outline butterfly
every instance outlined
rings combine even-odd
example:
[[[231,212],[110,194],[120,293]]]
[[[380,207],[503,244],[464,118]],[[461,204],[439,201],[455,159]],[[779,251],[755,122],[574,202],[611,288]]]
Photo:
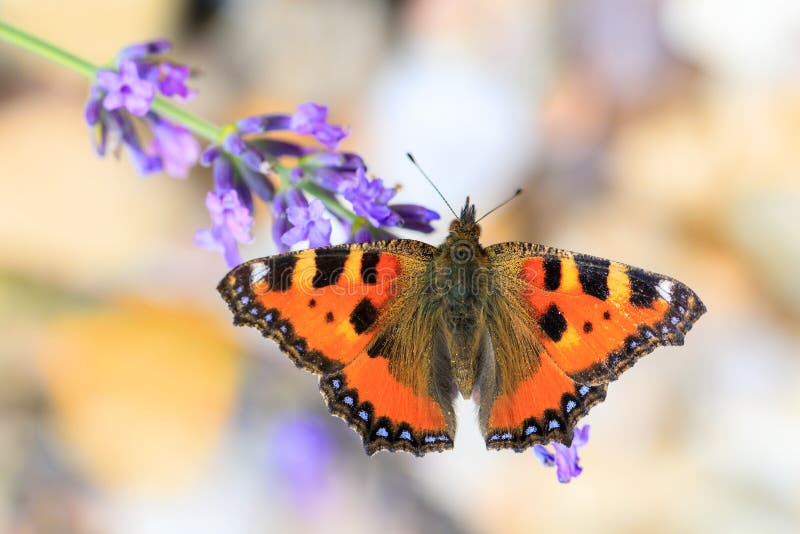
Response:
[[[468,199],[458,218],[452,222],[445,242],[438,248],[419,241],[398,239],[304,250],[248,261],[229,271],[217,288],[234,315],[234,324],[252,326],[276,341],[297,366],[319,375],[320,388],[330,411],[343,419],[361,435],[367,455],[380,450],[405,451],[418,455],[452,448],[456,425],[452,400],[459,394],[477,401],[480,426],[487,448],[521,451],[533,445],[555,441],[570,446],[575,424],[606,396],[606,385],[659,345],[683,345],[684,335],[707,309],[693,291],[675,279],[613,261],[536,244],[510,242],[481,247],[474,206]]]

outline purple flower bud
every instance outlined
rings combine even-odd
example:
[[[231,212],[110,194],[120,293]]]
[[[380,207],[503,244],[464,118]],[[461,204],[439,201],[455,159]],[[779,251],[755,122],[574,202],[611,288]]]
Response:
[[[327,107],[316,104],[312,102],[308,102],[298,106],[297,112],[291,117],[290,125],[290,129],[299,134],[304,135],[313,135],[318,141],[326,146],[330,149],[335,149],[339,142],[349,134],[339,126],[335,126],[327,124],[327,116],[328,112]]]
[[[275,193],[275,189],[273,183],[267,176],[262,173],[253,171],[250,167],[242,167],[238,170],[245,185],[266,202],[272,201]]]
[[[562,483],[568,483],[571,479],[576,477],[581,474],[582,470],[579,464],[578,448],[584,446],[588,441],[590,425],[585,425],[581,428],[575,428],[574,431],[572,444],[568,447],[558,442],[552,442],[553,452],[541,445],[533,446],[534,453],[544,466],[556,466],[558,480]]]
[[[434,229],[430,221],[440,219],[439,213],[419,205],[409,204],[390,205],[389,208],[402,219],[397,225],[407,229],[427,233],[431,233]]]
[[[93,87],[91,91],[90,96],[85,106],[84,113],[85,120],[88,125],[93,126],[97,124],[102,119],[102,110],[103,108],[102,103],[104,96],[103,91],[96,87]]]
[[[211,145],[202,152],[200,159],[200,164],[205,167],[210,166],[222,152],[222,149],[217,145]]]
[[[128,46],[124,48],[118,53],[117,58],[118,62],[127,59],[140,59],[150,55],[162,54],[168,52],[171,47],[170,41],[165,39],[157,39]]]
[[[254,134],[277,130],[289,130],[291,118],[288,114],[267,114],[256,116],[248,117],[237,122],[236,127],[241,134]]]
[[[97,82],[100,87],[106,90],[106,94],[102,104],[106,110],[113,110],[124,107],[133,115],[142,116],[148,112],[155,94],[155,87],[150,81],[140,79],[136,63],[130,60],[123,60],[120,65],[120,72],[102,70],[97,72]]]
[[[187,176],[189,170],[197,161],[200,150],[199,144],[193,135],[186,128],[174,124],[156,116],[150,123],[154,138],[149,151],[161,157],[164,171],[173,176],[183,178]]]
[[[185,100],[192,98],[198,94],[194,91],[190,90],[185,84],[190,75],[190,67],[171,63],[166,61],[159,64],[158,88],[163,95],[168,96],[178,96]]]

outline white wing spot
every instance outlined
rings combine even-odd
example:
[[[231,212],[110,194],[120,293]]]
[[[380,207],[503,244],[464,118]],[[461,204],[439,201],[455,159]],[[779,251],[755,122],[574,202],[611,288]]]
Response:
[[[662,280],[656,287],[658,292],[665,301],[671,302],[672,298],[672,294],[673,282],[666,280]]]
[[[257,283],[264,279],[270,272],[270,268],[265,263],[261,262],[255,262],[250,265],[250,284],[252,285]]]

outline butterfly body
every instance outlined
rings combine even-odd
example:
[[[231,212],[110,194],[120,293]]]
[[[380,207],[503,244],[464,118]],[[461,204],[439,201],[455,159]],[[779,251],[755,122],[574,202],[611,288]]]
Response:
[[[487,447],[520,450],[549,440],[570,444],[574,425],[594,405],[604,399],[607,384],[658,345],[683,344],[683,336],[706,308],[690,289],[674,279],[604,259],[527,243],[504,243],[482,248],[474,208],[468,200],[459,218],[452,222],[447,240],[438,248],[413,240],[393,240],[307,250],[249,261],[233,269],[217,287],[233,312],[235,323],[255,326],[266,336],[274,339],[296,364],[320,376],[320,387],[330,409],[358,431],[369,454],[382,449],[408,451],[418,455],[452,448],[456,422],[451,400],[457,394],[479,401],[479,420]]]

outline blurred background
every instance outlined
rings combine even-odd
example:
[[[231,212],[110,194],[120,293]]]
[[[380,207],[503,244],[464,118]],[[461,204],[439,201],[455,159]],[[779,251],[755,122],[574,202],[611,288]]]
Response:
[[[403,156],[411,150],[454,205],[470,194],[484,212],[522,186],[526,194],[483,222],[483,243],[521,239],[607,257],[674,276],[694,288],[709,308],[681,347],[660,348],[611,386],[607,400],[590,413],[591,441],[581,452],[584,474],[565,486],[530,453],[486,452],[471,405],[461,402],[455,451],[418,458],[405,454],[364,455],[359,437],[326,411],[313,376],[303,373],[255,330],[236,328],[213,287],[227,270],[221,256],[194,247],[193,232],[209,225],[204,200],[211,174],[199,168],[186,180],[137,176],[129,162],[95,158],[83,120],[87,81],[53,64],[0,43],[0,532],[69,533],[454,532],[797,532],[800,528],[800,201],[800,4],[795,0],[257,0],[105,1],[6,0],[0,6],[0,18],[99,64],[127,44],[163,35],[174,41],[176,58],[199,69],[190,110],[220,124],[254,113],[288,111],[310,99],[330,106],[332,121],[353,127],[343,147],[359,152],[384,181],[404,184],[397,199],[447,210]],[[273,254],[267,209],[257,212],[256,242],[242,250],[245,259]],[[447,226],[446,215],[429,241],[438,244]]]

